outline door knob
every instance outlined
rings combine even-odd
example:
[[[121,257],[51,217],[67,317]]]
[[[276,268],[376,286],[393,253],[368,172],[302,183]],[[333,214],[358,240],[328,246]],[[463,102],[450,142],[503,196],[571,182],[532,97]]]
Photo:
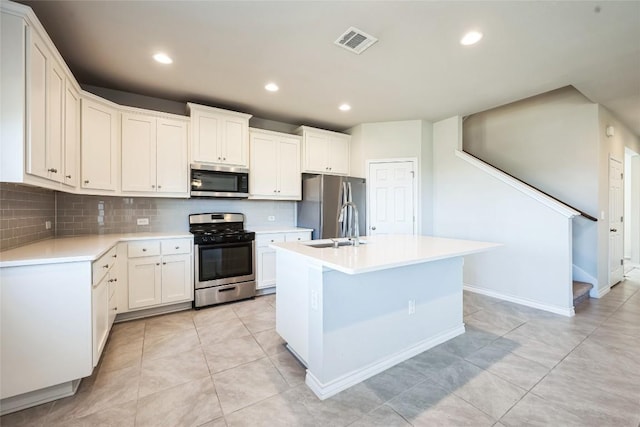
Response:
[[[375,228],[377,227],[373,226],[370,228],[375,231],[377,229]]]
[[[617,229],[610,229],[610,232],[617,232]]]

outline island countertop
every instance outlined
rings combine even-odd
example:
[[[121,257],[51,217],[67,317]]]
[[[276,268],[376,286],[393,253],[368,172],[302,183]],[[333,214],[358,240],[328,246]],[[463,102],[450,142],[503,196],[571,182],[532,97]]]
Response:
[[[358,274],[433,261],[472,254],[486,251],[502,245],[497,243],[455,239],[417,235],[378,235],[360,237],[365,243],[357,247],[347,246],[320,248],[309,246],[320,241],[275,243],[270,246],[276,249],[295,253],[323,266],[347,274]]]

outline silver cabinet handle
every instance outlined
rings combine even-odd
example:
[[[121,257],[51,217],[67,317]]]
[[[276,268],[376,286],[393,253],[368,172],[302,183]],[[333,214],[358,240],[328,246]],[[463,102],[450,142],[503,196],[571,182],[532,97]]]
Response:
[[[142,251],[145,252],[148,250],[146,248],[142,248]]]
[[[109,265],[107,264],[102,267],[106,269],[109,268]]]
[[[610,232],[617,232],[617,229],[610,229]]]
[[[88,180],[84,180],[84,184],[87,184],[91,181]]]
[[[159,264],[161,263],[156,263],[157,266],[161,265]]]
[[[160,185],[158,185],[158,189],[162,188],[162,186]]]
[[[53,168],[51,168],[47,170],[48,172],[57,173],[57,169]]]
[[[161,264],[165,265],[168,263],[164,262]]]
[[[155,188],[155,185],[150,186],[153,188]]]
[[[177,250],[181,248],[178,246],[175,247],[176,251]]]
[[[70,179],[73,177],[70,175],[66,175],[66,178]]]

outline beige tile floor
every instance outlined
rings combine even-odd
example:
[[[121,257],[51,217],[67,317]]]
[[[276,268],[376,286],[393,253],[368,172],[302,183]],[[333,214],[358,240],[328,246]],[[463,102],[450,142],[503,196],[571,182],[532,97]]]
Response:
[[[115,325],[100,363],[93,376],[84,380],[75,396],[2,417],[1,426],[320,426],[493,426],[638,426],[640,421],[640,270],[633,270],[629,278],[600,300],[590,300],[580,305],[574,318],[567,318],[470,293],[463,295],[467,333],[394,367],[328,400],[319,401],[304,384],[304,370],[284,347],[275,330],[275,295],[196,311],[189,311]]]

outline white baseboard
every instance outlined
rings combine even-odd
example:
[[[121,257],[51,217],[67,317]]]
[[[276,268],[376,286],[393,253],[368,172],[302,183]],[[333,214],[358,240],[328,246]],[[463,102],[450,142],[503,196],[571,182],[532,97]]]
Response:
[[[77,379],[57,385],[34,391],[19,395],[6,398],[0,401],[0,415],[3,415],[46,403],[59,399],[70,396],[75,394],[80,383],[81,379]]]
[[[611,286],[607,285],[606,287],[602,288],[597,288],[595,287],[591,289],[590,293],[590,297],[595,298],[601,298],[608,294],[611,288]]]
[[[424,341],[422,341],[391,356],[362,368],[348,373],[340,377],[325,384],[321,382],[308,370],[307,371],[305,382],[309,388],[313,391],[320,400],[324,400],[373,376],[412,357],[464,333],[465,329],[464,324],[444,332]]]
[[[526,306],[534,308],[569,317],[575,316],[575,311],[573,306],[569,307],[562,307],[544,304],[524,298],[516,297],[509,295],[465,284],[463,288],[468,291],[492,297]]]

